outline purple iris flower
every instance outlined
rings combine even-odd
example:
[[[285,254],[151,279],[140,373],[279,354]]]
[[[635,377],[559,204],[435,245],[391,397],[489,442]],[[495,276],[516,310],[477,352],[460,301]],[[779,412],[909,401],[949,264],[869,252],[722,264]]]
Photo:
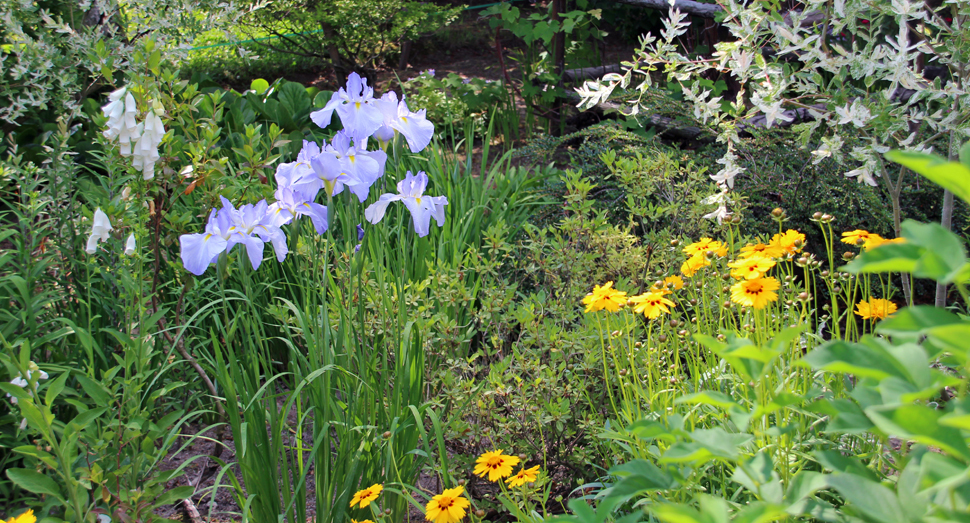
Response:
[[[421,170],[415,177],[409,170],[404,179],[397,184],[398,194],[382,194],[379,200],[365,209],[365,219],[374,225],[382,220],[390,203],[396,201],[402,201],[411,213],[415,230],[420,238],[429,234],[431,217],[434,217],[439,226],[443,226],[445,218],[444,207],[448,202],[445,196],[432,197],[423,195],[428,183],[428,176]]]
[[[324,108],[310,114],[311,120],[322,128],[329,127],[334,110],[336,110],[346,130],[354,134],[368,136],[374,133],[384,122],[380,111],[374,104],[373,89],[367,86],[367,81],[359,76],[356,72],[352,72],[348,77],[346,89],[342,87],[334,94]]]
[[[425,118],[426,110],[423,109],[417,112],[411,112],[404,100],[398,101],[396,93],[392,91],[384,94],[380,99],[375,101],[375,105],[380,109],[383,117],[383,124],[373,135],[381,144],[382,148],[393,139],[395,132],[400,132],[405,138],[412,152],[418,152],[422,150],[429,144],[434,133],[434,125]]]
[[[285,236],[280,228],[276,225],[274,216],[269,211],[269,206],[266,201],[262,200],[256,204],[248,204],[236,209],[225,197],[220,197],[223,207],[219,210],[213,209],[206,227],[206,232],[201,234],[189,234],[180,236],[181,257],[184,267],[190,272],[196,275],[202,275],[209,265],[215,262],[223,251],[229,253],[236,244],[243,244],[246,248],[247,254],[254,270],[258,268],[263,258],[264,244],[271,241],[278,260],[282,263],[288,252]]]
[[[351,140],[351,135],[342,130],[335,135],[330,145],[325,146],[322,152],[311,160],[311,165],[320,183],[331,196],[340,193],[345,186],[363,202],[367,199],[370,186],[384,174],[387,157],[383,151],[366,151],[366,138]]]

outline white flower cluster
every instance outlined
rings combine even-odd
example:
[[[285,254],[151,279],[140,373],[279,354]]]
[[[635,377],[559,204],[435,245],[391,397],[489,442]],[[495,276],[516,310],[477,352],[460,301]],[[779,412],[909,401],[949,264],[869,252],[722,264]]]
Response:
[[[85,250],[88,254],[95,254],[99,243],[108,240],[110,231],[114,230],[107,215],[100,209],[100,208],[96,208],[93,218],[93,225],[87,243]],[[133,233],[126,239],[124,254],[128,256],[134,255],[136,251],[136,240]]]
[[[34,375],[37,374],[37,380],[44,379],[48,379],[48,374],[40,369],[32,362],[25,379],[20,373],[12,380],[10,382],[12,385],[23,388],[27,388],[29,382],[34,380]],[[19,400],[15,397],[8,393],[6,396],[12,404],[17,404]],[[28,393],[32,395],[32,391],[28,389]]]
[[[154,178],[154,166],[159,158],[158,147],[165,133],[164,125],[159,115],[164,113],[163,107],[156,101],[146,113],[143,122],[137,122],[136,118],[138,113],[136,101],[126,86],[109,94],[109,102],[101,109],[108,118],[107,127],[103,134],[110,140],[118,139],[120,154],[124,157],[132,156],[133,166],[141,171],[145,180]]]

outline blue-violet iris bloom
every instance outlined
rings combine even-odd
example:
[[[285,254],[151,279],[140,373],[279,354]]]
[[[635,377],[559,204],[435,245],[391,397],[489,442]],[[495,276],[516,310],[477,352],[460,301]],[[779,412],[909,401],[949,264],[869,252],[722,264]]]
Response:
[[[445,218],[444,207],[448,202],[445,196],[432,197],[424,195],[428,182],[428,177],[422,170],[415,176],[408,170],[404,179],[397,184],[398,194],[382,194],[379,200],[365,209],[365,217],[368,222],[375,224],[381,221],[389,204],[395,201],[402,201],[411,213],[415,230],[419,237],[424,237],[429,233],[431,217],[434,217],[439,226],[443,226]]]

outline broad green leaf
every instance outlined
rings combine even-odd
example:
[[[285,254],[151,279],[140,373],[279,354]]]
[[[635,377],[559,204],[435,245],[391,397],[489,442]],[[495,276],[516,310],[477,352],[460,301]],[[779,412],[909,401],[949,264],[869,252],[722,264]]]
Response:
[[[834,373],[844,373],[880,379],[892,376],[908,379],[908,375],[894,364],[893,358],[883,349],[860,343],[852,343],[836,339],[810,352],[796,363],[803,365],[807,365],[814,369],[823,370]]]
[[[779,520],[786,516],[783,507],[776,504],[761,502],[763,501],[756,501],[747,504],[733,519],[731,523],[767,523]]]
[[[966,251],[962,241],[952,232],[935,223],[923,223],[912,220],[905,220],[902,225],[903,236],[909,244],[915,245],[924,249],[912,272],[914,276],[932,279],[946,283],[954,281],[962,272],[967,263]]]
[[[826,469],[846,475],[860,476],[874,482],[877,481],[877,476],[856,458],[844,455],[840,452],[836,450],[822,450],[812,453],[813,457]]]
[[[923,444],[940,448],[954,455],[960,456],[970,462],[970,450],[958,429],[942,425],[939,421],[943,414],[934,409],[920,405],[911,404],[909,405],[874,407],[867,408],[866,413],[876,426],[881,429],[884,433],[906,439],[914,440]]]
[[[641,459],[636,459],[610,469],[610,474],[622,478],[609,490],[607,497],[629,497],[646,491],[667,490],[678,486],[674,478],[649,461]]]
[[[769,455],[765,452],[761,451],[735,469],[731,479],[745,487],[760,499],[775,504],[781,504],[783,497],[782,486],[779,475],[774,469],[774,465]]]
[[[48,495],[52,496],[63,502],[60,490],[57,484],[53,479],[34,470],[18,468],[11,468],[6,471],[7,477],[16,484],[22,488],[32,493]]]
[[[864,519],[873,523],[907,523],[903,516],[903,511],[899,500],[893,491],[881,484],[853,474],[835,474],[826,477],[829,486],[841,494],[856,516]]]
[[[853,274],[864,273],[878,273],[893,272],[910,273],[916,268],[917,262],[922,254],[923,250],[917,246],[904,244],[887,244],[864,252],[846,265],[839,269]]]
[[[679,397],[675,400],[674,404],[700,404],[709,405],[726,409],[733,407],[740,407],[740,405],[724,393],[713,391],[704,391]]]
[[[166,491],[154,501],[156,506],[168,505],[192,496],[194,492],[194,488],[190,486],[182,486]]]
[[[894,150],[886,153],[887,159],[905,166],[922,175],[944,188],[949,190],[957,197],[970,204],[970,167],[957,162],[950,162],[939,156],[929,154]]]
[[[789,504],[793,504],[814,495],[818,491],[827,487],[826,478],[822,473],[802,470],[795,474],[789,482],[788,488],[784,496],[784,501]]]
[[[111,404],[112,397],[109,391],[100,383],[91,379],[87,376],[79,373],[76,378],[84,391],[96,404],[103,405]]]

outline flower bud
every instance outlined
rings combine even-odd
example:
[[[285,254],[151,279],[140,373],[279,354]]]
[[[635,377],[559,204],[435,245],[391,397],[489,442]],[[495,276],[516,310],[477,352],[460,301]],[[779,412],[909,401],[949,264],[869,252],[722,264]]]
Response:
[[[814,212],[811,218],[814,221],[818,221],[822,218],[823,214],[824,213],[818,212]]]
[[[662,334],[658,336],[658,341],[661,343],[663,343],[667,341],[667,336],[666,334]]]
[[[675,247],[679,246],[680,242],[678,239],[674,239],[669,242],[671,247]]]
[[[486,514],[484,510],[482,509],[476,509],[474,513],[476,517],[481,518],[483,518],[485,515]]]
[[[842,253],[842,259],[846,261],[850,261],[855,258],[856,254],[852,252],[847,252]]]
[[[386,440],[387,439],[391,438],[392,434],[390,431],[386,431],[382,434],[382,438]]]
[[[781,208],[776,208],[771,211],[771,215],[775,218],[780,218],[784,216],[785,215],[785,211]]]

